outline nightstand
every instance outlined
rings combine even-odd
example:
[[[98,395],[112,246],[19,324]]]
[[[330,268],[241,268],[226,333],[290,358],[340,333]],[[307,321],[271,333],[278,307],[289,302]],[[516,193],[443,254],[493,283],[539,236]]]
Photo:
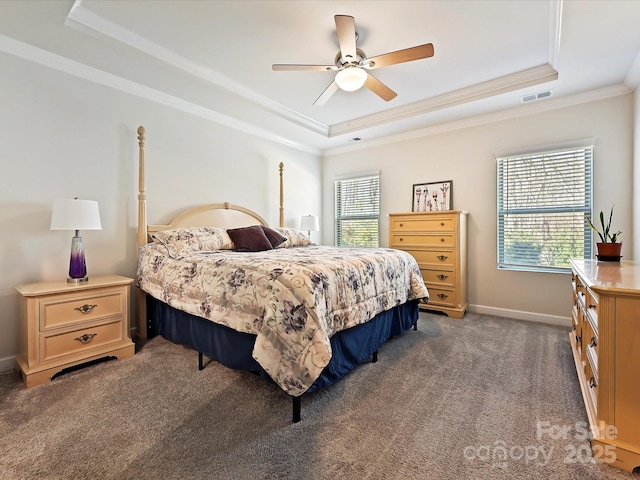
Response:
[[[48,381],[56,374],[67,368],[106,357],[126,358],[135,354],[135,346],[130,337],[129,322],[130,286],[134,279],[116,275],[91,277],[86,283],[74,284],[63,281],[43,282],[19,285],[14,288],[21,294],[20,301],[19,352],[16,360],[26,387],[31,387]]]

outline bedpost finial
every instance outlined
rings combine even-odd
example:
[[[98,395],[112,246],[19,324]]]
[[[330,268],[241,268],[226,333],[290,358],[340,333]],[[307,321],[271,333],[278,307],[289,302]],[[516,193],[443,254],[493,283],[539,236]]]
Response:
[[[281,174],[283,171],[284,164],[285,163],[281,162],[279,164],[279,170]]]
[[[144,144],[145,136],[145,129],[143,126],[139,126],[137,130],[139,143],[142,145]]]

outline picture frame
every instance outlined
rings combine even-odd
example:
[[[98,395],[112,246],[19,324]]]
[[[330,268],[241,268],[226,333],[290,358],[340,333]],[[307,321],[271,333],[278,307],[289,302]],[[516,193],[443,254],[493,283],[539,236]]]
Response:
[[[446,181],[432,182],[413,184],[412,195],[412,212],[418,212],[441,211],[452,210],[453,203],[452,198],[452,179]]]

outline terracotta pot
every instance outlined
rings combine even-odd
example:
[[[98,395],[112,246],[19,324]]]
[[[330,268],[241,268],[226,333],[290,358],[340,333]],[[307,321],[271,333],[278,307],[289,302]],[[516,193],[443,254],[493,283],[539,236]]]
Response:
[[[622,243],[597,243],[598,256],[601,258],[608,258],[606,259],[620,257],[621,251]]]

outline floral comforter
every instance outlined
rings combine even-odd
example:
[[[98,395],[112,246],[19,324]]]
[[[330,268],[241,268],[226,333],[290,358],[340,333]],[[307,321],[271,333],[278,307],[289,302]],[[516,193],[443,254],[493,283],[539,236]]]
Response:
[[[250,253],[227,250],[194,253],[181,259],[171,258],[161,244],[149,244],[142,248],[138,270],[138,284],[142,290],[177,309],[202,317],[236,330],[257,335],[252,356],[284,391],[298,397],[313,384],[331,358],[330,338],[334,333],[368,321],[379,313],[411,300],[428,298],[428,292],[415,259],[406,252],[384,248],[366,249],[327,247],[313,245]]]

